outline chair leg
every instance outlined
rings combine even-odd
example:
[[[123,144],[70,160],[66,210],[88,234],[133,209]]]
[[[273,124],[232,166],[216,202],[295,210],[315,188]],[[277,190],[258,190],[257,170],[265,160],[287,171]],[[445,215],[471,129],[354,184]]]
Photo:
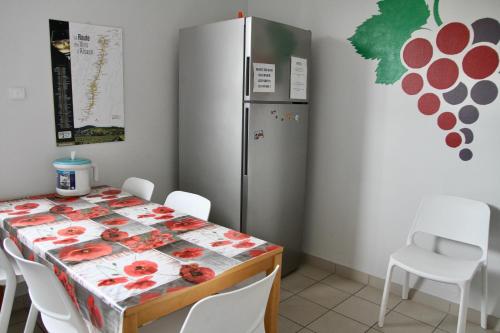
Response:
[[[36,326],[39,311],[38,310],[32,303],[30,309],[29,313],[24,330],[24,333],[32,333],[34,332],[35,324]]]
[[[410,273],[406,271],[404,273],[404,277],[402,289],[402,298],[403,300],[407,300],[408,299],[409,289],[409,283]]]
[[[487,315],[488,293],[488,283],[487,270],[487,266],[483,264],[482,269],[482,289],[481,310],[481,327],[486,330],[487,328]]]
[[[383,294],[380,308],[378,326],[383,328],[385,316],[388,301],[391,283],[392,274],[394,266],[392,262],[390,260],[386,275]]]
[[[465,333],[466,331],[466,326],[468,306],[470,287],[470,281],[467,281],[459,285],[461,293],[460,300],[460,305],[458,318],[457,329],[457,333]]]
[[[0,333],[5,333],[7,332],[13,305],[17,283],[16,281],[10,282],[8,281],[6,284],[3,296],[2,304],[0,314]]]

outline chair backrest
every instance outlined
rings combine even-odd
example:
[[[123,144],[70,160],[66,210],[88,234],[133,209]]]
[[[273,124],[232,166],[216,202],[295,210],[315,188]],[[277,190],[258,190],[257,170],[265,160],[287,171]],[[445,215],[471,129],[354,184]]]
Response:
[[[47,267],[39,263],[24,259],[19,250],[12,240],[5,238],[4,243],[5,251],[16,261],[21,271],[28,286],[31,301],[40,312],[44,323],[49,332],[54,332],[58,331],[83,333],[88,331],[87,327],[81,316],[76,309],[69,296],[53,272]]]
[[[424,197],[421,202],[407,240],[408,245],[412,243],[415,233],[422,232],[444,238],[476,246],[482,249],[482,253],[481,260],[485,260],[487,256],[490,218],[490,209],[488,205],[482,202],[472,200],[458,197],[441,195],[430,195]]]
[[[210,212],[211,206],[211,202],[207,199],[199,195],[187,192],[181,191],[175,191],[170,193],[167,197],[165,202],[165,206],[175,209],[193,216],[200,219],[204,220],[208,220]]]
[[[122,190],[129,193],[146,200],[151,200],[152,195],[154,188],[154,184],[148,180],[135,177],[130,177],[124,181],[122,186]]]
[[[5,293],[8,293],[10,288],[12,288],[12,293],[10,298],[5,294],[1,303],[0,320],[0,332],[7,332],[11,315],[14,298],[14,293],[17,282],[16,274],[14,269],[13,264],[9,259],[4,251],[0,247],[0,269],[4,271],[5,275],[5,279],[4,284],[6,286]]]
[[[208,297],[197,302],[191,309],[184,323],[180,333],[219,332],[259,333],[264,333],[264,316],[270,292],[273,282],[280,267],[278,265],[273,272],[264,278],[252,284],[237,290]]]

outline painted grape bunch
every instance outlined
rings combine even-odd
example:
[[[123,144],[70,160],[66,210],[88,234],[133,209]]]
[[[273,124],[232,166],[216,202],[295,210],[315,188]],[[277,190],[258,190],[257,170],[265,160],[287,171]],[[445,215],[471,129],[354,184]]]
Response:
[[[469,144],[473,141],[474,136],[470,126],[479,119],[479,106],[489,104],[496,100],[498,93],[498,86],[488,78],[495,74],[499,64],[499,55],[494,47],[498,42],[500,37],[494,33],[500,25],[496,20],[489,18],[483,18],[474,22],[471,29],[461,22],[453,22],[442,26],[436,35],[434,40],[437,50],[432,46],[433,42],[421,37],[412,39],[403,47],[402,56],[403,63],[410,70],[403,78],[401,82],[403,91],[409,95],[418,95],[418,110],[425,115],[437,115],[437,124],[439,128],[447,132],[445,142],[449,147],[454,148]],[[460,148],[459,157],[464,161],[470,160],[473,154],[470,148]],[[441,93],[423,91],[425,79],[427,84]],[[465,74],[474,85],[469,86],[459,79]],[[459,106],[458,116],[452,112],[450,106]],[[474,103],[464,103],[469,94]],[[436,55],[437,51],[441,54]]]
[[[498,98],[498,78],[499,58],[498,45],[500,38],[500,23],[494,18],[480,18],[469,26],[461,22],[452,22],[443,24],[439,14],[439,0],[434,0],[433,14],[437,29],[423,28],[428,22],[431,12],[425,0],[382,0],[377,3],[380,13],[371,17],[357,27],[355,34],[349,38],[357,53],[366,59],[377,60],[376,83],[383,84],[393,84],[399,81],[404,92],[417,98],[416,102],[418,109],[423,115],[435,117],[437,126],[446,133],[444,140],[447,146],[459,150],[458,154],[461,160],[468,161],[472,159],[473,153],[469,146],[474,139],[473,125],[479,120],[480,107],[493,103]]]

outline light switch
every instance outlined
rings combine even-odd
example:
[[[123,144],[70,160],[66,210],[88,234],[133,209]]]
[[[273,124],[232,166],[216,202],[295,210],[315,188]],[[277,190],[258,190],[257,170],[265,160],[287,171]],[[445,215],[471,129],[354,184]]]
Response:
[[[8,96],[9,100],[24,100],[26,97],[26,89],[23,87],[10,87],[8,90]]]

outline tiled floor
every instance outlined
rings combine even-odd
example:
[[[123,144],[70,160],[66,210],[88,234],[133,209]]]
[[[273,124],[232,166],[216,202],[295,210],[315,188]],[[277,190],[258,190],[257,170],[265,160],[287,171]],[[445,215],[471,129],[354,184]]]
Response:
[[[402,301],[398,295],[390,295],[384,328],[377,327],[379,307],[382,292],[376,288],[329,273],[318,268],[306,265],[282,280],[281,298],[279,324],[279,333],[290,333],[294,332],[307,333],[361,333],[365,332],[374,333],[455,333],[457,317],[411,301]],[[27,308],[13,313],[8,333],[22,333],[27,315]],[[468,323],[467,333],[494,332],[482,330],[478,324]],[[41,329],[37,327],[34,333],[42,333]]]
[[[283,279],[282,283],[279,325],[279,333],[305,332],[328,333],[336,332],[341,333],[360,333],[364,332],[375,333],[383,332],[388,333],[455,333],[457,317],[411,301],[402,301],[398,295],[390,294],[384,327],[380,329],[377,324],[379,307],[382,291],[370,286],[335,275],[314,267],[306,265]],[[478,324],[468,323],[466,333],[494,332],[482,330]]]

